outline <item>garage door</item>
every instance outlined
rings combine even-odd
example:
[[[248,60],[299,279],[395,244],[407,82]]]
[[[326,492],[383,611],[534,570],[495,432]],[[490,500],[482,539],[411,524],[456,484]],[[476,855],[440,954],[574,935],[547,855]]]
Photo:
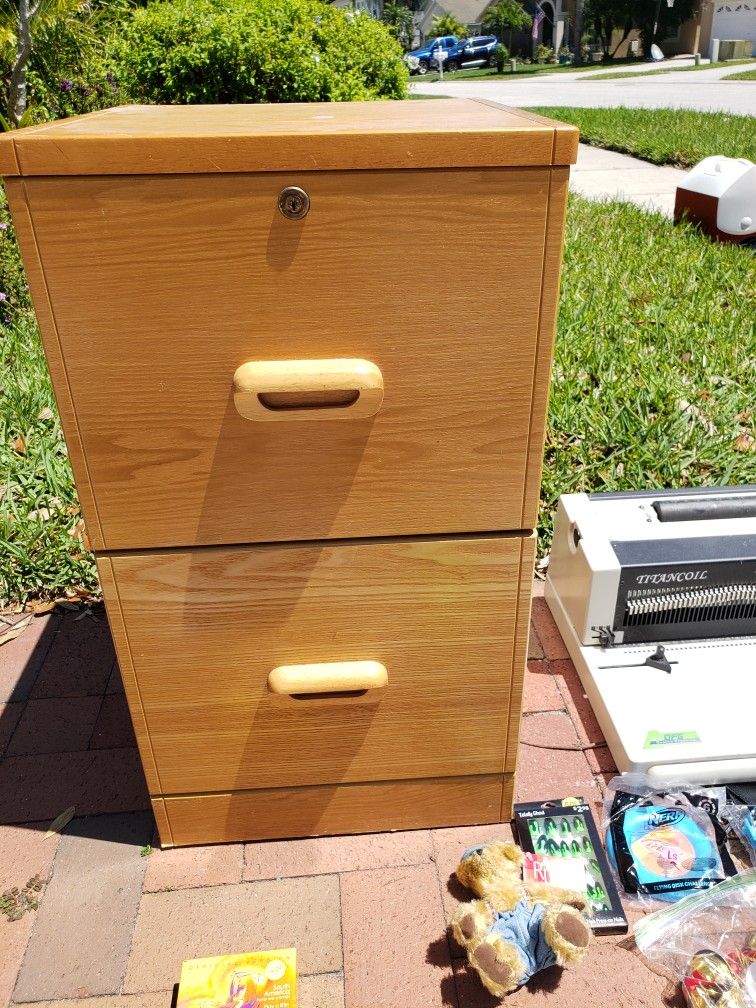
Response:
[[[716,4],[712,30],[712,37],[721,39],[744,39],[752,42],[752,52],[756,55],[756,0],[748,0],[748,2],[737,2],[737,0],[729,0],[729,2],[720,2]]]

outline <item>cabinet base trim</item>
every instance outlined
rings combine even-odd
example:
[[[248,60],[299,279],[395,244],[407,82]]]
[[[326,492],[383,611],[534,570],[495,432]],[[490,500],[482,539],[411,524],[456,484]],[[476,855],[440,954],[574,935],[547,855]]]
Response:
[[[158,822],[162,847],[406,830],[492,823],[508,820],[511,815],[513,776],[490,775],[252,790],[221,793],[153,798],[163,800],[169,832]]]

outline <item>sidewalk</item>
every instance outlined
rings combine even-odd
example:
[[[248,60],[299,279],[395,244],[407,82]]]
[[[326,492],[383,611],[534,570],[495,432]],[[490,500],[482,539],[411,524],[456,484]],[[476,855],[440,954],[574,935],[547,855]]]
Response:
[[[676,187],[688,172],[673,167],[655,165],[631,156],[580,143],[577,163],[571,168],[570,187],[572,191],[592,200],[615,199],[630,201],[646,209],[652,209],[671,217],[674,209]]]
[[[412,91],[419,94],[467,98],[481,98],[517,108],[537,106],[663,108],[681,108],[726,112],[742,115],[753,115],[756,82],[726,80],[727,76],[747,68],[745,64],[723,66],[688,72],[675,61],[675,72],[660,74],[641,72],[639,76],[629,76],[624,71],[615,79],[596,79],[601,75],[619,68],[597,66],[595,71],[547,73],[533,77],[510,75],[492,79],[465,79],[452,73],[442,81],[425,82],[423,78],[413,78]],[[648,69],[670,68],[666,63]]]
[[[11,922],[0,914],[0,1008],[10,1004],[57,1008],[169,1008],[182,959],[268,947],[297,946],[301,981],[300,1008],[493,1008],[497,1003],[466,968],[462,953],[447,933],[447,917],[458,900],[469,897],[451,876],[461,852],[474,842],[512,837],[509,824],[318,839],[241,844],[139,853],[154,840],[152,820],[105,617],[76,619],[75,612],[38,618],[23,635],[0,649],[0,891],[22,886],[35,874],[45,881],[40,907]],[[598,809],[604,784],[615,768],[543,597],[535,597],[517,783],[518,800],[582,794]],[[584,1008],[599,1003],[618,1008],[653,1008],[682,1004],[644,964],[625,936],[596,938],[587,960],[572,970],[550,969],[505,1001],[508,1008]],[[60,836],[43,839],[49,821],[72,804],[77,815]]]

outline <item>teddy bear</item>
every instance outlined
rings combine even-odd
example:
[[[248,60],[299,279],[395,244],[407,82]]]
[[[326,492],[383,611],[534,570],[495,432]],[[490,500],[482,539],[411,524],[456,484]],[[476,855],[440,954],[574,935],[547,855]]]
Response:
[[[512,842],[497,841],[486,845],[475,846],[465,851],[456,870],[456,878],[480,898],[458,906],[450,924],[455,938],[465,948],[470,963],[479,975],[484,985],[493,995],[500,997],[518,988],[537,972],[554,964],[563,966],[578,962],[585,956],[592,935],[584,916],[589,902],[582,894],[541,882],[523,882],[521,876],[523,857],[519,848]]]

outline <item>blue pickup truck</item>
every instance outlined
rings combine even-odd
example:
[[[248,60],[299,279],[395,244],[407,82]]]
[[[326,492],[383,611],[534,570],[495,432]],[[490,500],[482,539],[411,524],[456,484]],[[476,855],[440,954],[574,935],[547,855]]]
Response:
[[[417,60],[417,72],[425,75],[437,60],[439,53],[448,53],[459,49],[459,42],[455,35],[431,38],[421,47],[410,52],[409,56]],[[444,63],[446,69],[448,65],[448,57],[444,56]]]
[[[443,64],[444,70],[452,72],[463,68],[487,65],[496,66],[496,50],[499,40],[493,35],[472,37],[460,40],[455,36],[443,36],[428,40],[424,46],[411,52],[413,71],[423,75],[439,64],[439,56]]]

